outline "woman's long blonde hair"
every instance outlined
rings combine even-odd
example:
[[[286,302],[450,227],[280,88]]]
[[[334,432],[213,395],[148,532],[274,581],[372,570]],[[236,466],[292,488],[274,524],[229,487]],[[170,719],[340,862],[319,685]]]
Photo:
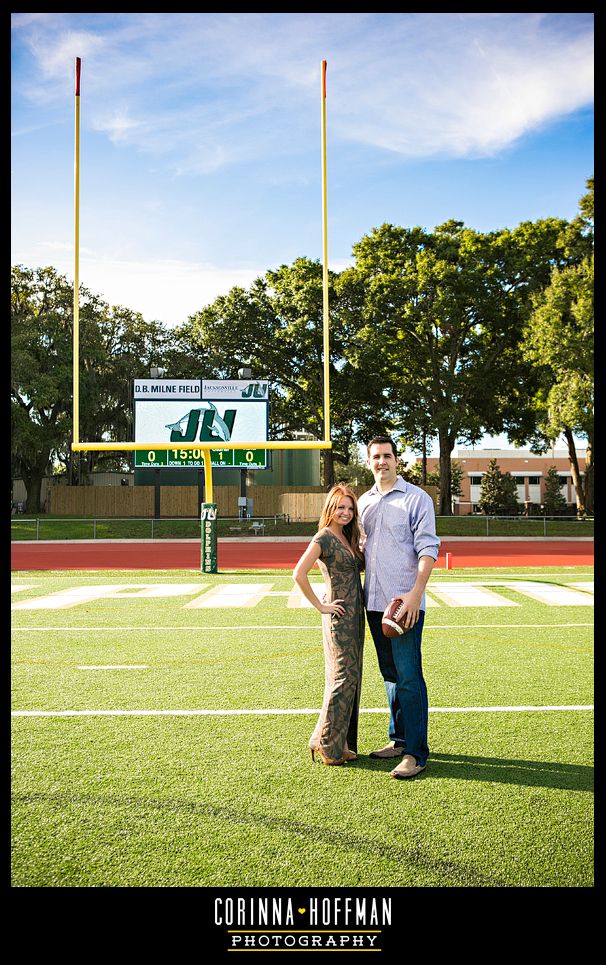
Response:
[[[343,496],[351,499],[353,506],[353,516],[351,521],[343,528],[343,532],[357,559],[364,562],[364,555],[360,548],[360,541],[361,535],[358,514],[357,497],[351,488],[347,484],[339,483],[331,488],[327,495],[325,503],[320,516],[319,525],[320,530],[329,526],[334,518],[339,502]]]

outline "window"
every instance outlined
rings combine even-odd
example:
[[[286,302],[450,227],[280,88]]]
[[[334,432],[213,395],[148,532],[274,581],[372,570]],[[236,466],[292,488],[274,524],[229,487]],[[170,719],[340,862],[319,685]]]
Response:
[[[530,476],[529,475],[528,480],[529,485],[540,485],[540,476]]]
[[[469,476],[470,485],[473,486],[481,486],[482,480],[482,476],[480,475]]]

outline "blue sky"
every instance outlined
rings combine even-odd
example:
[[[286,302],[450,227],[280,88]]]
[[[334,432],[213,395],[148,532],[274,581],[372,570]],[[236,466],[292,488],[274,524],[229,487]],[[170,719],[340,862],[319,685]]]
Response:
[[[593,167],[593,15],[589,13],[348,13],[175,13],[14,13],[12,24],[12,262],[37,267],[49,264],[73,280],[74,58],[82,57],[80,195],[80,282],[112,304],[121,304],[173,326],[221,294],[299,256],[322,258],[320,116],[320,61],[327,59],[328,266],[337,272],[351,262],[352,245],[382,222],[431,228],[453,217],[486,232],[547,216],[573,218]]]

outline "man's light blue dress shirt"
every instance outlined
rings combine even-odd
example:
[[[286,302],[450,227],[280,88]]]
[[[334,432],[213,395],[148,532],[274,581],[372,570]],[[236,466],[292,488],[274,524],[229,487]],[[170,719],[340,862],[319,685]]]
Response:
[[[398,476],[393,488],[385,494],[381,494],[376,484],[359,498],[358,505],[360,520],[367,538],[364,549],[366,570],[364,584],[365,605],[368,610],[383,611],[391,599],[412,589],[418,575],[418,561],[421,556],[429,556],[437,560],[440,542],[436,534],[435,512],[432,498],[422,489],[405,481],[402,477]],[[426,606],[426,597],[424,592],[420,608],[424,610]]]

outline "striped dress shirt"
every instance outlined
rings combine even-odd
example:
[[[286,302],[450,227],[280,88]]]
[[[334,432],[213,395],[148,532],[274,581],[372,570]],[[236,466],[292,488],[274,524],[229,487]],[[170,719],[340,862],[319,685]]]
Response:
[[[392,598],[412,589],[418,573],[418,561],[421,556],[429,556],[437,560],[440,541],[436,534],[435,513],[433,501],[425,491],[398,476],[393,488],[382,495],[376,484],[358,499],[359,514],[366,541],[364,546],[365,566],[364,594],[366,609],[374,611],[383,611]],[[424,592],[420,608],[424,610],[426,606],[426,597]]]

